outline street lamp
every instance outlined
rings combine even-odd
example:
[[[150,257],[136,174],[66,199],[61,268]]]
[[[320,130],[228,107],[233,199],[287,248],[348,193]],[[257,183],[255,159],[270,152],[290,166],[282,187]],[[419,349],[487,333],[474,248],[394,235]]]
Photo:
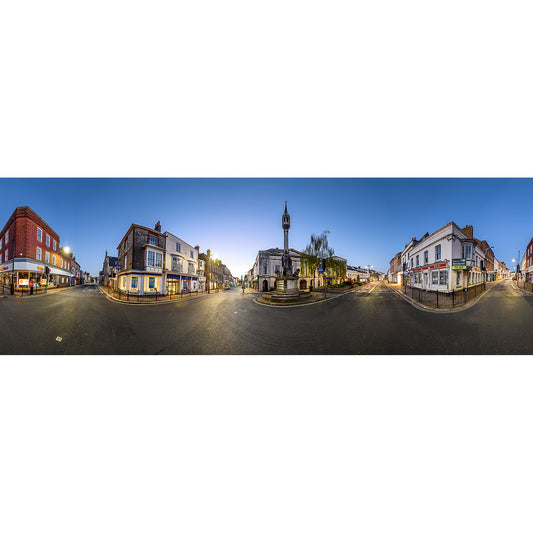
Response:
[[[370,268],[373,268],[373,265],[366,265],[368,276],[368,280],[370,283]]]
[[[12,270],[11,285],[10,292],[13,296],[15,290],[14,285],[14,270],[15,250],[15,238],[13,238],[12,241]]]

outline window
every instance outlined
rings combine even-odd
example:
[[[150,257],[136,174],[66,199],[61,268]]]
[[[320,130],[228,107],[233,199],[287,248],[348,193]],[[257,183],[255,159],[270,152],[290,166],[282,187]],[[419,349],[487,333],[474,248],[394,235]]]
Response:
[[[432,284],[434,285],[438,285],[439,273],[437,271],[433,271],[432,274]]]
[[[124,275],[122,278],[122,287],[123,289],[126,288],[126,278]]]
[[[56,263],[56,256],[54,255],[52,255],[52,265],[55,265]]]
[[[37,240],[40,242],[42,242],[42,229],[38,227],[37,230]]]
[[[52,240],[53,246],[53,250],[56,251],[57,247],[57,243],[54,239]]]
[[[36,248],[36,259],[40,261],[41,261],[42,253],[42,252],[41,248],[37,247]]]
[[[131,288],[136,290],[138,287],[138,278],[137,276],[133,276],[131,279]]]
[[[181,259],[177,257],[172,257],[172,271],[181,272],[183,271],[183,264],[182,259]]]
[[[4,238],[0,237],[0,250],[2,249],[3,243],[3,239]]]
[[[419,266],[419,255],[417,255],[416,258],[416,266]]]
[[[194,263],[189,262],[188,265],[188,273],[190,274],[195,274]]]
[[[194,254],[192,250],[190,252],[190,258],[194,258]]]
[[[441,270],[439,273],[439,281],[440,285],[447,285],[448,279],[448,271],[446,270]]]
[[[46,246],[50,247],[50,237],[47,233],[46,238]]]
[[[6,231],[5,238],[5,244],[9,243],[8,242],[9,235],[9,231],[10,230]]]
[[[411,258],[410,262],[411,260],[411,267],[412,269],[414,265],[413,264],[413,259]]]
[[[267,275],[267,266],[265,263],[263,266],[263,275]]]
[[[463,258],[466,259],[472,259],[472,245],[470,244],[465,244],[463,247]]]
[[[155,277],[149,277],[149,289],[151,290],[155,289]]]
[[[435,261],[439,261],[441,258],[441,245],[439,245],[435,247]]]
[[[155,264],[155,252],[153,251],[148,251],[147,258],[147,265],[150,266],[154,266]]]
[[[456,280],[456,286],[461,286],[461,274],[462,273],[458,272],[455,274],[457,275]]]
[[[158,241],[156,236],[152,235],[149,235],[149,244],[155,246],[159,245],[158,244]]]
[[[8,259],[8,251],[6,248],[5,253],[5,261],[9,260]]]
[[[428,251],[425,251],[424,254],[424,264],[427,264],[428,262]]]
[[[156,259],[155,266],[161,268],[162,266],[162,254],[160,253],[156,253]]]
[[[65,265],[66,268],[66,262],[65,264],[63,260],[63,259],[60,260],[61,266],[61,268],[64,268],[64,263]]]
[[[181,245],[180,243],[176,243],[176,252],[180,252],[181,254]]]
[[[48,251],[46,251],[45,254],[45,261],[46,263],[50,263],[50,256]]]

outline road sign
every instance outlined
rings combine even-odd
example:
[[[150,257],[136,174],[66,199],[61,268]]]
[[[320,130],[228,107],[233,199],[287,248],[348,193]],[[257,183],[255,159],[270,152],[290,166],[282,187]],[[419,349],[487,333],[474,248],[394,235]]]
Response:
[[[324,271],[325,270],[321,267],[319,267],[318,270],[319,273],[323,273]]]

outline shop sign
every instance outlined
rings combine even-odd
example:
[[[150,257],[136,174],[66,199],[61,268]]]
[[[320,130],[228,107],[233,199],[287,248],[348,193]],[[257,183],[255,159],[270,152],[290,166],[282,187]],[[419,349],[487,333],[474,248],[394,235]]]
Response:
[[[2,271],[7,270],[11,267],[8,266],[6,266],[1,269]]]
[[[466,269],[466,259],[462,258],[460,259],[452,259],[452,268],[453,270]]]
[[[22,286],[28,286],[29,282],[29,280],[27,279],[23,279],[19,278],[19,285]]]

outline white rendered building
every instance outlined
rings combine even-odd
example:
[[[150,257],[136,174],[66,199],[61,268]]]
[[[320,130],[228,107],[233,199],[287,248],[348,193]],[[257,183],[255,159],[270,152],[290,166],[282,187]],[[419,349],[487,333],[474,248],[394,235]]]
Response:
[[[433,291],[448,292],[484,283],[484,267],[485,255],[474,240],[472,225],[462,229],[453,222],[450,222],[430,235],[426,233],[420,241],[412,240],[406,248],[404,254],[408,267],[410,287]]]

